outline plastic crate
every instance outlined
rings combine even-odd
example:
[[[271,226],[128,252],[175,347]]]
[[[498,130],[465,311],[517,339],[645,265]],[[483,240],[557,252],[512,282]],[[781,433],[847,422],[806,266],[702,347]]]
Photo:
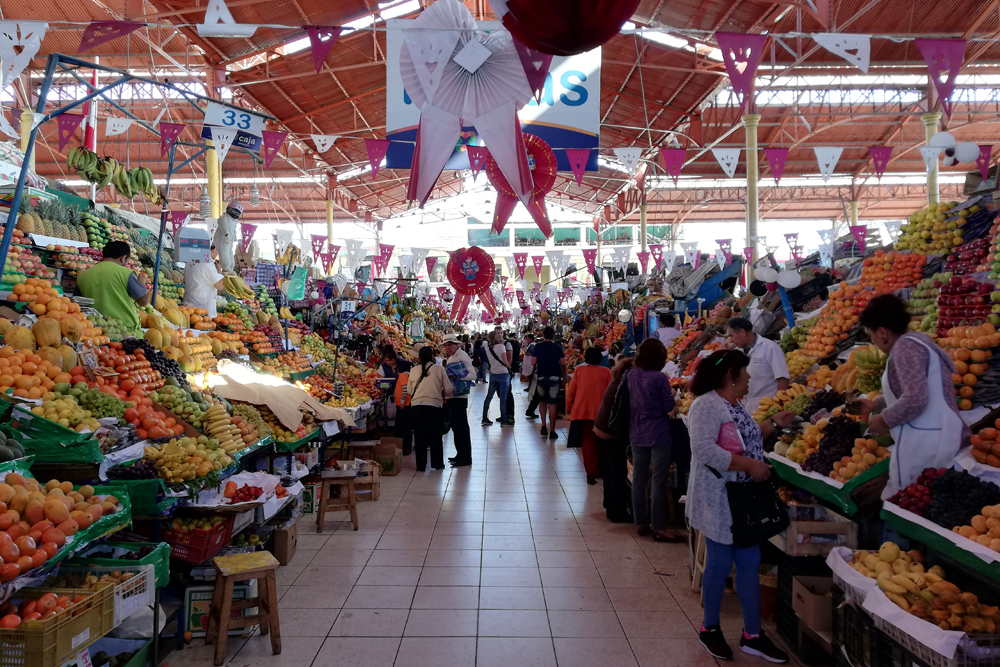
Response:
[[[88,598],[67,608],[67,612],[44,621],[28,621],[14,629],[0,629],[0,667],[58,667],[111,630],[114,622],[114,586],[110,584],[98,584],[93,590],[26,588],[18,592],[15,597],[19,599],[35,599],[48,592],[75,597],[81,595]]]
[[[873,620],[876,628],[928,667],[1000,667],[1000,635],[982,635],[968,636],[960,641],[953,657],[950,658],[931,649],[904,631],[876,616]]]
[[[134,572],[136,575],[114,587],[114,627],[118,627],[125,619],[137,611],[154,603],[155,599],[155,569],[153,565],[142,565],[138,563],[134,565],[123,565],[116,567],[76,567],[65,565],[60,568],[60,575],[71,574],[100,576],[117,572]]]
[[[845,604],[844,590],[835,585],[833,589],[833,615],[832,634],[834,655],[843,654],[852,665],[877,665],[881,649],[879,643],[881,634],[876,629],[871,618],[862,608],[849,604]]]
[[[792,608],[792,597],[793,579],[797,576],[830,576],[831,572],[823,556],[790,556],[777,549],[774,545],[768,542],[765,547],[765,562],[777,564],[778,580],[777,610],[778,612],[777,627],[779,635],[791,646],[798,645],[798,617]]]
[[[231,539],[234,516],[230,515],[217,526],[210,530],[177,531],[170,528],[165,524],[162,530],[162,541],[168,543],[171,549],[171,557],[194,564],[199,564],[217,554]],[[153,521],[134,521],[132,531],[123,533],[122,538],[128,541],[147,542],[153,539],[154,530]]]
[[[164,587],[169,581],[169,567],[170,547],[166,543],[106,541],[102,543],[93,545],[74,558],[66,561],[66,566],[77,568],[84,567],[109,568],[120,569],[124,567],[133,567],[137,565],[152,565],[154,569],[156,587]],[[152,552],[136,560],[121,559],[124,552],[134,552],[148,546],[153,548]],[[89,554],[102,552],[110,548],[114,557],[110,558],[94,557]]]

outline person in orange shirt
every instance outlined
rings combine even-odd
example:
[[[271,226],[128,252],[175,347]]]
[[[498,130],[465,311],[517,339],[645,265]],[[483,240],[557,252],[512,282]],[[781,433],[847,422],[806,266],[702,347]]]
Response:
[[[595,420],[606,390],[612,379],[611,370],[600,365],[603,359],[602,349],[596,346],[587,349],[584,356],[585,364],[579,366],[575,369],[566,394],[566,411],[570,416],[571,421],[568,442],[568,447],[581,447],[588,484],[596,484],[596,477],[601,474],[598,455],[596,436],[593,429]]]

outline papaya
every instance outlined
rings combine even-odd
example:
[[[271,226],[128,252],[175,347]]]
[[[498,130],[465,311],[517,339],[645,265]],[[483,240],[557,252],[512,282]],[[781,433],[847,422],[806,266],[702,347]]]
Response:
[[[0,336],[3,336],[6,332],[6,331],[14,326],[12,322],[4,318],[0,318]]]
[[[67,317],[62,319],[60,323],[61,334],[74,345],[79,342],[83,335],[83,327],[81,322],[74,318]]]
[[[31,331],[38,346],[59,346],[62,341],[62,336],[60,323],[55,320],[48,318],[41,318],[33,326]]]
[[[62,358],[56,347],[46,346],[38,349],[36,353],[43,361],[47,361],[52,365],[61,368],[62,366]]]
[[[155,349],[160,350],[163,346],[163,334],[157,329],[150,328],[145,333],[144,337]]]
[[[62,369],[64,372],[68,372],[73,368],[78,365],[78,360],[76,351],[68,345],[63,344],[59,346],[58,350],[62,358]]]
[[[37,347],[36,339],[31,329],[25,327],[13,326],[4,333],[3,343],[17,350],[26,350],[35,351]],[[56,326],[58,329],[58,323],[53,322]],[[56,345],[60,344],[57,340]]]
[[[146,326],[152,329],[162,329],[164,328],[160,318],[157,314],[153,313],[148,314]]]

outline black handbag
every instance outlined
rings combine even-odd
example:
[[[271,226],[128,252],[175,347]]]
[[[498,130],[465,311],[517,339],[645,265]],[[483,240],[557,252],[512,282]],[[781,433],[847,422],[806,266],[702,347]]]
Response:
[[[725,482],[728,501],[732,517],[733,545],[738,548],[755,546],[784,531],[790,523],[787,507],[778,495],[776,482],[771,478],[762,482]],[[722,480],[719,472],[709,467],[710,471]]]
[[[628,386],[628,371],[621,378],[611,408],[608,421],[608,427],[613,435],[619,438],[627,439],[629,435],[630,425],[630,394]]]

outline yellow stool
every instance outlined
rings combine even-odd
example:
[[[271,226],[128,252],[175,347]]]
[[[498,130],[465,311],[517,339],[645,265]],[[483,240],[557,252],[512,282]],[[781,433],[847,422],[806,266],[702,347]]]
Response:
[[[321,473],[322,483],[320,495],[317,505],[317,533],[323,533],[326,511],[349,511],[352,520],[354,531],[358,530],[359,525],[358,521],[356,491],[355,487],[356,473],[352,470],[326,470]],[[344,492],[340,493],[338,498],[330,498],[330,485],[346,489],[346,498]]]
[[[275,570],[280,564],[269,551],[259,551],[254,553],[217,557],[213,559],[216,577],[205,642],[208,646],[218,639],[214,656],[214,665],[223,665],[229,629],[259,624],[261,635],[271,634],[272,654],[281,654],[281,644],[278,614],[278,599],[275,580]],[[237,601],[232,600],[234,582],[248,579],[258,579],[258,597]],[[258,614],[231,619],[231,612],[258,607]]]

